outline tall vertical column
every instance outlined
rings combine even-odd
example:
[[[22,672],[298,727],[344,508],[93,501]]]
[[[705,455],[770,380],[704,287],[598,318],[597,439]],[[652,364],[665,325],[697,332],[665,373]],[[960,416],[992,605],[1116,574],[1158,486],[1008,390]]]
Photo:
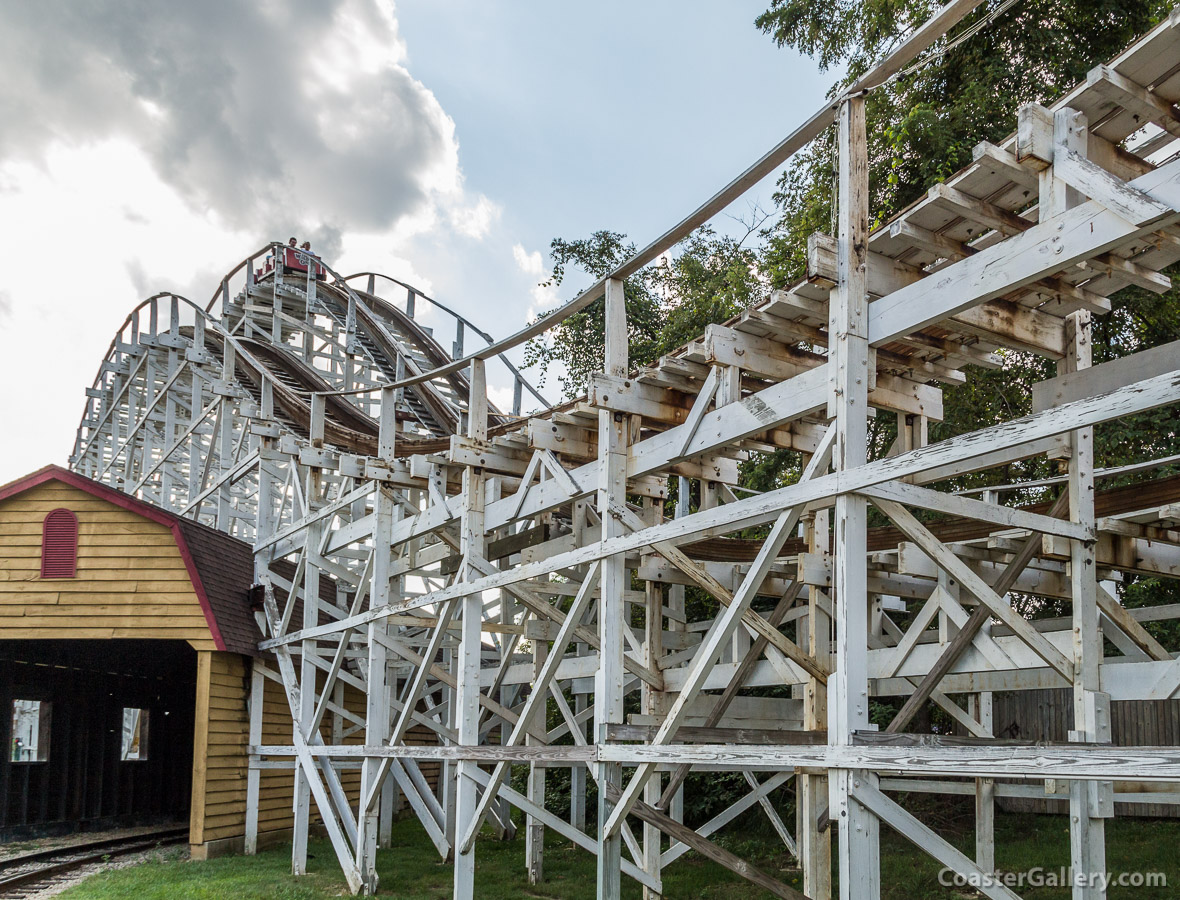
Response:
[[[669,612],[669,631],[687,631],[686,607],[685,603],[686,595],[685,584],[671,584],[668,589],[667,603]],[[688,477],[677,476],[677,499],[673,517],[680,518],[691,514],[691,481]],[[684,823],[684,786],[682,782],[675,793],[666,811],[673,820]]]
[[[975,841],[976,849],[975,860],[980,869],[988,873],[996,871],[994,834],[995,814],[995,778],[975,778]],[[993,735],[993,708],[991,691],[969,695],[969,712],[988,735]]]
[[[271,463],[265,452],[259,460],[255,523],[254,584],[262,584],[269,579],[269,568],[265,555],[258,552],[257,548],[270,537],[276,527],[273,498],[274,486]],[[252,756],[247,778],[247,812],[245,852],[250,855],[256,852],[261,778],[261,770],[254,765],[255,761]],[[251,745],[261,744],[263,735],[263,713],[265,680],[256,662],[252,668],[249,737]],[[273,414],[273,390],[270,381],[264,380],[261,386],[261,415],[268,420]],[[260,449],[269,451],[273,442],[270,437],[260,437]],[[174,298],[173,323],[178,322]],[[200,380],[193,374],[194,391]],[[261,627],[262,615],[256,615]],[[180,331],[177,323],[174,331]]]
[[[545,825],[541,820],[531,815],[526,816],[525,851],[529,884],[538,884],[544,879],[544,839]],[[530,762],[527,789],[527,796],[530,801],[543,807],[545,802],[546,767]],[[543,638],[533,640],[532,678],[535,686],[548,655],[548,643]],[[529,734],[526,738],[526,744],[539,744],[538,739]],[[502,742],[506,743],[507,734],[503,736]],[[504,652],[509,652],[507,645]],[[503,811],[508,815],[508,808]],[[508,635],[504,634],[506,643]]]
[[[867,293],[868,179],[864,96],[844,99],[838,114],[838,202],[837,285],[830,295],[829,350],[829,413],[836,429],[832,467],[838,472],[863,466],[867,459],[867,406],[869,363]],[[839,746],[851,745],[854,732],[868,727],[867,506],[863,496],[836,494],[834,516],[834,617],[836,630],[834,687],[829,698],[829,743]],[[876,900],[880,892],[878,820],[849,795],[861,780],[876,782],[876,777],[864,770],[837,770],[830,780],[830,815],[839,825],[838,859],[841,900]]]
[[[368,623],[368,663],[365,744],[369,746],[381,746],[388,740],[391,727],[391,711],[388,684],[388,650],[384,641],[388,628],[387,620],[381,619]],[[380,485],[374,496],[374,518],[371,583],[369,589],[370,609],[378,609],[392,603],[390,572],[392,531],[399,505],[389,489]],[[374,802],[360,811],[355,856],[365,892],[372,895],[377,891],[376,855],[381,808],[379,802]],[[364,758],[362,763],[360,797],[367,798],[375,795],[380,788],[375,781],[383,775],[388,779],[388,769],[382,767],[380,758]]]
[[[602,559],[598,627],[600,644],[595,696],[595,742],[605,744],[607,726],[623,722],[624,594],[627,584],[624,555],[614,555]],[[629,428],[628,415],[613,410],[599,410],[598,450],[600,471],[597,499],[604,540],[624,534],[624,525],[609,511],[612,504],[624,505],[626,493],[626,450]],[[603,834],[614,805],[607,798],[606,783],[621,786],[622,768],[620,763],[599,763],[597,893],[599,900],[618,900],[621,889],[621,837],[618,831],[610,838]],[[622,377],[627,374],[628,356],[627,325],[623,281],[608,278],[605,293],[605,373]]]
[[[645,585],[645,613],[644,664],[654,671],[658,671],[663,654],[663,587],[659,582],[647,581]],[[644,869],[659,881],[661,875],[661,850],[662,832],[654,825],[644,822],[643,833]],[[664,692],[644,682],[641,694],[641,710],[646,716],[661,717],[668,711]],[[648,498],[645,502],[645,523],[650,526],[659,525],[663,518],[663,500]],[[658,806],[662,793],[661,776],[657,774],[648,780],[644,788],[644,801],[653,807]],[[644,885],[643,892],[645,900],[659,900],[663,893]]]
[[[1073,690],[1075,726],[1069,737],[1077,742],[1102,743],[1110,741],[1109,695],[1101,692],[1099,669],[1103,653],[1097,604],[1097,577],[1093,542],[1070,540],[1070,579],[1072,606],[1074,679]],[[1114,814],[1111,783],[1073,781],[1070,785],[1071,868],[1074,874],[1072,896],[1077,900],[1100,900],[1106,896],[1101,877],[1106,871],[1104,818]],[[1071,522],[1095,527],[1093,428],[1071,431],[1059,453],[1068,458],[1069,477],[1068,488]],[[1026,122],[1041,128],[1051,127],[1054,155],[1062,149],[1086,156],[1088,145],[1088,121],[1083,113],[1068,108],[1054,111],[1051,124],[1025,113]],[[1091,366],[1091,316],[1086,310],[1068,316],[1066,357],[1059,365],[1060,375]],[[1041,171],[1039,196],[1041,221],[1058,216],[1085,199],[1056,175],[1055,165]]]
[[[819,830],[819,819],[828,808],[828,780],[827,775],[803,772],[798,777],[798,805],[801,812],[799,833],[800,861],[803,871],[803,893],[813,900],[831,900],[831,829]],[[831,626],[829,598],[817,585],[808,585],[807,648],[819,664],[831,670]],[[804,730],[821,731],[827,727],[828,701],[826,684],[812,676],[803,687]],[[826,554],[829,548],[830,532],[829,510],[818,510],[806,523],[806,535],[809,553]]]
[[[481,627],[483,608],[483,593],[475,593],[461,599],[460,642],[456,663],[455,722],[460,747],[470,747],[479,744],[479,684],[482,647]],[[461,521],[460,544],[465,580],[473,581],[481,576],[473,562],[473,556],[485,556],[485,498],[483,469],[468,465],[463,474],[463,509]],[[488,407],[484,363],[477,359],[471,362],[467,429],[468,437],[476,441],[486,441]],[[455,803],[455,835],[459,834],[474,815],[477,803],[476,762],[463,760],[457,764]],[[459,900],[473,897],[476,842],[472,841],[466,852],[456,852],[454,863],[454,897]]]
[[[1073,690],[1075,727],[1069,739],[1087,743],[1110,743],[1110,695],[1101,691],[1100,670],[1104,644],[1099,626],[1095,548],[1091,541],[1070,540],[1070,579],[1072,602],[1074,681]],[[1106,871],[1105,848],[1105,818],[1113,815],[1113,783],[1073,781],[1070,786],[1071,867],[1075,876],[1072,895],[1076,900],[1100,900],[1106,896],[1103,880]],[[1069,443],[1069,506],[1071,521],[1093,528],[1095,524],[1093,428],[1083,428],[1071,433]],[[1067,318],[1068,347],[1065,368],[1072,372],[1091,364],[1091,317],[1088,311],[1078,311]]]
[[[300,765],[295,768],[293,837],[292,842],[292,874],[303,875],[307,872],[307,846],[309,834],[311,806],[311,791],[308,774]],[[315,688],[318,670],[313,660],[317,650],[317,642],[314,638],[301,641],[300,687],[298,717],[292,725],[308,739],[307,726],[314,716],[317,696]],[[302,586],[302,628],[309,629],[319,626],[319,568],[310,562],[304,566],[304,577]],[[308,525],[305,536],[308,548],[318,547],[324,525],[321,520]],[[309,512],[313,499],[308,496]],[[298,589],[300,585],[293,585],[293,590]]]
[[[587,768],[583,765],[575,765],[571,768],[570,781],[570,823],[581,832],[586,830],[586,806]],[[574,501],[572,508],[572,526],[576,544],[580,546],[584,544],[588,500]],[[589,702],[588,693],[579,690],[574,696],[574,709],[575,715],[582,713],[587,709]],[[575,643],[576,656],[583,657],[589,653],[589,645],[579,641]],[[586,727],[583,719],[578,719],[578,726],[581,736],[585,738]]]
[[[224,478],[233,466],[234,436],[233,430],[234,420],[233,410],[234,406],[230,393],[231,387],[236,378],[236,355],[232,345],[227,341],[223,348],[223,362],[222,385],[218,386],[222,399],[219,420],[219,437],[218,460],[220,469],[219,476]],[[223,482],[217,493],[217,506],[216,523],[218,530],[228,532],[230,524],[231,498],[231,488],[228,482]]]
[[[257,764],[258,760],[252,750],[249,756],[249,766],[247,774],[246,819],[245,827],[244,854],[253,855],[257,852],[261,771]],[[263,733],[263,716],[265,679],[256,660],[251,667],[251,687],[249,701],[249,744],[252,748],[262,743]]]

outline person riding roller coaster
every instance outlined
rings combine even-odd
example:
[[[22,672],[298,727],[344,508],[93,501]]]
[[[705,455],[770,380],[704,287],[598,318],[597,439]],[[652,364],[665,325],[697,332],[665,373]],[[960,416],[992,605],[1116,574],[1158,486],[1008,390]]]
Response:
[[[277,251],[282,261],[282,268],[283,274],[305,274],[309,271],[309,267],[314,266],[314,272],[316,280],[324,280],[326,276],[326,270],[323,265],[319,263],[319,256],[311,250],[311,243],[307,240],[300,246],[295,237],[290,237],[286,246]],[[271,254],[267,256],[262,274],[269,274],[274,270],[276,263],[276,252],[273,248]]]

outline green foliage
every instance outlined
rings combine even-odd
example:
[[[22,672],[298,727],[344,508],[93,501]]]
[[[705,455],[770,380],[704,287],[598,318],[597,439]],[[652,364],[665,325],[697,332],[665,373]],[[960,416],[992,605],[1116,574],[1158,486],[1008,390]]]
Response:
[[[582,393],[591,374],[604,369],[605,301],[598,299],[526,345],[524,367],[539,367],[542,386],[551,368],[556,368],[565,398],[573,398]],[[626,235],[603,230],[596,232],[588,239],[567,240],[556,237],[551,243],[552,273],[542,285],[548,287],[561,286],[571,265],[578,268],[596,280],[606,275],[635,253],[635,244],[626,242]],[[630,359],[636,364],[643,364],[656,359],[661,322],[660,304],[652,286],[650,273],[646,270],[625,280],[624,291],[627,313]],[[551,311],[539,315],[540,320],[552,315]]]
[[[719,235],[710,226],[704,226],[686,239],[668,265],[655,268],[652,273],[653,283],[662,296],[665,319],[658,341],[659,354],[667,353],[700,336],[707,325],[723,322],[766,297],[769,289],[758,277],[759,260],[756,252],[731,236]]]
[[[971,161],[972,148],[980,141],[999,141],[1014,129],[1019,105],[1030,102],[1051,103],[1081,79],[1091,67],[1112,57],[1136,36],[1151,27],[1170,8],[1166,0],[1022,0],[968,40],[923,67],[870,94],[866,106],[872,211],[879,223],[921,196],[927,189]],[[774,0],[754,24],[779,44],[817,57],[822,67],[846,64],[846,75],[834,91],[863,74],[906,32],[926,20],[939,3],[932,0]],[[776,287],[802,275],[806,237],[815,230],[831,233],[834,137],[830,131],[795,158],[780,182],[777,198],[782,214],[767,248],[767,268]],[[951,33],[950,40],[998,6],[999,0],[986,0]]]
[[[706,227],[692,233],[662,265],[647,268],[625,280],[630,362],[633,366],[644,365],[700,335],[707,324],[722,322],[766,296],[767,286],[758,278],[758,255],[741,241]],[[581,395],[591,374],[603,370],[605,306],[601,298],[526,345],[525,366],[540,368],[542,381],[555,370],[566,399]],[[556,237],[551,243],[552,273],[543,286],[562,285],[571,266],[597,281],[635,253],[635,246],[620,233],[602,230],[585,239],[568,240]]]

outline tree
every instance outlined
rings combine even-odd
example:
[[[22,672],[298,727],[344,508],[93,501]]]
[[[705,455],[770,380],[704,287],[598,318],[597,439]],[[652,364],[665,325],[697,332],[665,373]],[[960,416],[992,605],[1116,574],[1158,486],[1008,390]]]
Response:
[[[598,299],[526,345],[524,366],[540,368],[540,384],[555,369],[565,397],[570,400],[583,392],[591,374],[602,371],[604,366],[605,301]],[[553,267],[550,277],[540,284],[546,287],[560,286],[564,282],[569,266],[575,266],[596,280],[608,274],[636,252],[635,244],[626,242],[626,235],[601,229],[588,238],[571,240],[556,238],[550,244]],[[656,359],[661,325],[660,304],[652,285],[651,270],[644,270],[624,280],[624,290],[629,336],[629,356],[633,363],[641,365]],[[539,315],[540,320],[550,316],[551,311]]]
[[[762,222],[756,219],[742,239],[720,234],[708,227],[697,230],[679,246],[678,252],[624,280],[629,336],[629,356],[632,366],[648,364],[701,334],[707,324],[723,322],[766,295],[768,288],[761,276],[758,254],[744,244]],[[582,394],[589,376],[603,368],[604,301],[598,300],[527,344],[524,365],[540,367],[542,381],[554,369],[568,399]],[[595,280],[606,275],[636,251],[623,234],[602,230],[585,239],[554,239],[551,243],[553,270],[543,286],[562,285],[571,265]]]
[[[1030,102],[1051,103],[1083,78],[1091,67],[1110,58],[1167,12],[1166,0],[1020,0],[977,33],[915,71],[870,94],[866,106],[869,141],[871,207],[879,223],[971,161],[972,148],[981,140],[997,142],[1015,129],[1018,106]],[[774,0],[754,24],[778,44],[815,56],[823,69],[844,63],[847,72],[832,94],[864,73],[906,32],[920,25],[940,5],[934,0]],[[767,265],[777,287],[802,276],[805,240],[812,231],[832,232],[833,136],[830,132],[797,156],[780,181],[777,198],[782,214],[768,246]],[[999,6],[1002,0],[986,0],[947,37],[950,41]]]
[[[967,40],[930,57],[931,62],[871,93],[866,104],[869,146],[871,208],[878,224],[923,195],[928,188],[969,163],[973,147],[980,141],[999,142],[1015,129],[1018,108],[1029,101],[1049,105],[1082,79],[1090,68],[1111,58],[1167,14],[1170,4],[1161,0],[1020,0]],[[936,0],[770,0],[770,6],[754,23],[779,45],[817,56],[822,67],[847,64],[846,76],[833,92],[866,72],[887,50],[897,35],[922,23],[938,5]],[[806,238],[814,231],[833,232],[834,135],[830,131],[797,156],[780,179],[776,199],[781,216],[770,232],[765,257],[769,278],[778,287],[803,275]],[[1032,383],[1055,374],[1052,362],[1029,354],[1005,352],[1002,370],[968,369],[967,383],[944,391],[945,421],[931,425],[932,441],[1029,413]],[[1113,312],[1096,318],[1092,333],[1095,364],[1180,338],[1180,292],[1155,296],[1137,288],[1127,288],[1112,297]],[[1176,409],[1167,408],[1120,420],[1095,429],[1096,465],[1114,466],[1174,451]],[[1047,459],[1022,461],[990,472],[955,479],[954,487],[993,484],[1053,474]],[[1180,584],[1151,578],[1134,578],[1123,593],[1128,606],[1180,600]],[[999,7],[1003,0],[987,0],[949,35],[943,46]],[[1180,637],[1175,628],[1158,628],[1154,622],[1148,627],[1173,648]],[[882,421],[877,432],[877,453],[891,440],[892,422]],[[1049,614],[1052,604],[1029,603],[1029,613]]]

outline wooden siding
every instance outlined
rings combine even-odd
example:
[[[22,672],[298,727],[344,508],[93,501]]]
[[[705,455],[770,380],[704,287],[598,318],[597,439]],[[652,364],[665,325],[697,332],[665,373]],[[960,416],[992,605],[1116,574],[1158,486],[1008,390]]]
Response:
[[[1074,721],[1072,693],[1068,688],[995,694],[993,701],[993,722],[997,737],[1039,741],[1066,741]],[[1129,700],[1111,702],[1111,736],[1114,746],[1180,746],[1180,700],[1153,701]],[[1115,813],[1120,816],[1163,817],[1180,818],[1180,805],[1117,802],[1118,794],[1124,792],[1166,790],[1166,786],[1118,782],[1116,786]],[[1013,812],[1065,814],[1069,811],[1067,800],[1005,798],[999,801],[1003,809]]]
[[[193,793],[190,842],[196,844],[244,837],[247,793],[250,661],[244,657],[226,652],[201,652],[198,661]],[[283,831],[292,828],[293,771],[289,769],[264,769],[260,777],[258,834]],[[268,678],[265,682],[263,713],[263,742],[269,744],[290,744],[292,722],[283,688]],[[353,804],[358,800],[360,769],[347,769],[340,774],[343,787]],[[364,699],[357,690],[347,686],[344,693],[344,708],[363,716]],[[322,730],[325,740],[331,740],[333,715],[327,714]],[[363,731],[344,739],[346,743],[363,744]]]
[[[8,639],[92,639],[115,638],[181,639],[200,651],[216,648],[182,557],[169,528],[71,486],[51,481],[0,502],[0,632]],[[77,515],[79,523],[77,572],[74,578],[42,578],[40,574],[42,522],[50,511],[63,506]]]
[[[224,652],[202,651],[198,656],[190,842],[197,844],[244,835],[248,725],[248,664],[244,657]]]

